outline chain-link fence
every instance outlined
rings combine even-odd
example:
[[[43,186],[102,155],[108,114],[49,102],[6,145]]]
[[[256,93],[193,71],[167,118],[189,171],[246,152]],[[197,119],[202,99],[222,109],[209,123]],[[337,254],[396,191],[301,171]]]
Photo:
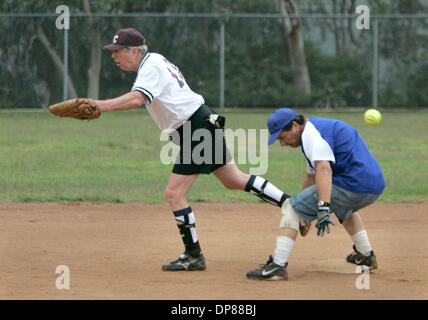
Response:
[[[426,44],[428,39],[428,15],[386,16],[371,16],[369,30],[356,28],[354,15],[300,15],[304,41],[304,56],[309,72],[310,92],[303,92],[294,84],[296,69],[290,62],[290,53],[282,15],[257,15],[233,14],[226,16],[187,14],[93,14],[71,14],[69,31],[56,29],[57,14],[0,14],[0,108],[43,107],[67,98],[87,96],[104,99],[115,97],[130,91],[136,73],[125,73],[115,66],[109,52],[100,50],[102,46],[111,42],[116,30],[126,27],[135,27],[146,37],[150,52],[160,52],[180,68],[191,88],[204,96],[207,103],[214,107],[275,107],[282,106],[327,108],[371,106],[394,107],[407,107],[428,106],[428,53]]]

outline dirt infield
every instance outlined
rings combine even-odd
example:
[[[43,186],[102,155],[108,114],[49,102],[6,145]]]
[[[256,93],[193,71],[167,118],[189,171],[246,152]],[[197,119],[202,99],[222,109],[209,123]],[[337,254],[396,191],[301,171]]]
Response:
[[[170,273],[161,271],[161,265],[174,259],[182,252],[183,248],[173,216],[166,204],[147,204],[141,203],[123,204],[71,203],[62,204],[48,203],[0,203],[0,299],[236,299],[428,299],[428,204],[375,204],[361,212],[379,263],[379,270],[370,275],[370,289],[357,289],[356,282],[359,275],[313,272],[305,272],[305,266],[320,260],[344,258],[352,249],[352,243],[344,228],[337,223],[332,232],[323,238],[317,238],[314,226],[306,238],[298,238],[289,262],[289,281],[267,282],[246,280],[245,273],[267,260],[275,245],[276,230],[280,216],[280,209],[266,204],[243,204],[193,203],[199,237],[207,262],[207,269],[202,272],[186,272]],[[66,265],[70,272],[70,289],[59,290],[56,286],[58,265]]]

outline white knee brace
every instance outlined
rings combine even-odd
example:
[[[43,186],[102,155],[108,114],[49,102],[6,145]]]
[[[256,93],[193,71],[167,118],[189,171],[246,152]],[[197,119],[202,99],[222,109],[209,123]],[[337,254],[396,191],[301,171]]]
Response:
[[[282,215],[281,220],[279,226],[280,229],[285,228],[291,228],[296,230],[299,231],[299,225],[300,219],[299,215],[295,212],[290,203],[290,199],[286,199],[282,205],[281,209],[281,213]]]

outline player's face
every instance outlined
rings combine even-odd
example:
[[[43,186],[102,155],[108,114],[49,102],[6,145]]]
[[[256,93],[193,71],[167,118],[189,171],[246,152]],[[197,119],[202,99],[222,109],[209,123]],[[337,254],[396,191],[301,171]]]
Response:
[[[129,71],[133,70],[132,67],[133,65],[131,57],[132,57],[132,51],[126,48],[120,48],[122,49],[114,50],[112,53],[112,57],[119,68],[124,71]]]
[[[289,146],[294,148],[298,148],[300,145],[301,134],[299,126],[296,122],[293,122],[293,125],[290,131],[282,131],[278,137],[279,143],[280,141],[281,146]]]

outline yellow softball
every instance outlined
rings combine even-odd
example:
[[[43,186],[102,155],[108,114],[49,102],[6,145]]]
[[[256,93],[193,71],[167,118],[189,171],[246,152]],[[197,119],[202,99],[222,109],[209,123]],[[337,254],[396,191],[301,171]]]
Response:
[[[380,123],[382,119],[382,115],[381,114],[378,110],[374,109],[368,109],[364,114],[364,119],[367,124],[372,125],[374,126],[379,124]]]

